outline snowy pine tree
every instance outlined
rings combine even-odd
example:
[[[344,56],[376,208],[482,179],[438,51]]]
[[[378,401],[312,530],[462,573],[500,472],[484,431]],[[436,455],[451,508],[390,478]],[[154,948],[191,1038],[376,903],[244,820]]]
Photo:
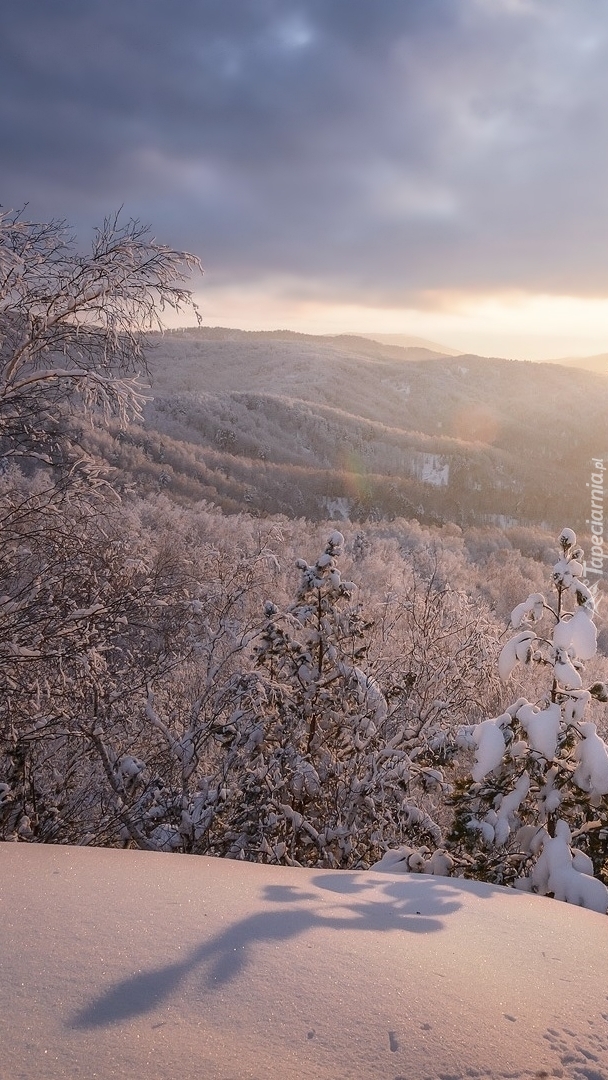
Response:
[[[559,536],[560,556],[553,570],[554,599],[535,592],[513,610],[510,624],[516,632],[503,647],[498,663],[501,682],[506,683],[519,665],[544,672],[548,683],[532,701],[522,696],[498,716],[460,730],[459,744],[475,753],[471,777],[459,784],[454,798],[456,818],[450,844],[469,876],[512,885],[605,912],[608,908],[608,890],[599,878],[607,882],[606,841],[608,834],[608,748],[585,713],[593,700],[608,701],[608,687],[603,683],[584,684],[584,664],[596,654],[595,599],[583,579],[583,553],[572,530],[567,528]]]
[[[428,854],[442,843],[442,831],[417,798],[429,783],[441,788],[443,775],[405,749],[405,724],[394,726],[384,692],[368,665],[370,623],[364,616],[355,583],[343,579],[337,564],[345,544],[341,532],[333,531],[321,556],[312,565],[299,558],[300,583],[294,603],[284,611],[268,600],[264,620],[254,651],[255,669],[241,677],[241,699],[217,736],[223,740],[222,769],[224,799],[209,828],[207,852],[271,862],[337,867],[368,866],[382,856],[388,846],[408,842],[424,864],[420,843]]]

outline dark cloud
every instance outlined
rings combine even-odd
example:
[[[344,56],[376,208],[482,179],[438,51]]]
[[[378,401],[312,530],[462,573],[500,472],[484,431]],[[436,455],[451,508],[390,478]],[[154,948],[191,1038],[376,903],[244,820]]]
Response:
[[[80,229],[124,202],[127,212],[150,220],[159,237],[198,251],[217,279],[238,283],[281,272],[314,281],[322,294],[399,304],[422,289],[513,287],[598,294],[608,290],[607,226],[608,216],[608,9],[594,0],[266,0],[52,0],[6,0],[0,44],[0,202],[14,206],[29,200],[32,214],[66,217]]]

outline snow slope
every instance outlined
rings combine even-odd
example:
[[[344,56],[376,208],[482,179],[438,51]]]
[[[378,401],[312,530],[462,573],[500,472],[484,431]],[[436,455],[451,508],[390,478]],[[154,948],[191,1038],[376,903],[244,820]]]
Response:
[[[317,1080],[440,1080],[560,1077],[581,1080],[606,1080],[608,1074],[608,922],[605,917],[558,902],[481,884],[435,877],[374,872],[339,872],[278,868],[197,857],[99,849],[5,844],[0,845],[0,1007],[2,1080],[55,1080],[59,1078],[137,1078],[141,1080]]]

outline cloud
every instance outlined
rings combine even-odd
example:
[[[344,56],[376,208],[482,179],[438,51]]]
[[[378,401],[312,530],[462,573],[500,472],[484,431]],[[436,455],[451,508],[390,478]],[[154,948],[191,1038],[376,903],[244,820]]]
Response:
[[[197,251],[215,281],[243,285],[274,276],[299,281],[304,292],[338,302],[390,308],[407,307],[455,288],[479,293],[516,288],[538,293],[601,296],[608,292],[605,224],[608,219],[608,10],[594,0],[426,0],[420,3],[368,0],[185,0],[174,6],[163,0],[10,0],[4,15],[0,57],[5,91],[0,102],[0,201],[7,206],[29,200],[32,214],[63,216],[82,229],[124,202],[127,212],[151,221],[158,237]]]

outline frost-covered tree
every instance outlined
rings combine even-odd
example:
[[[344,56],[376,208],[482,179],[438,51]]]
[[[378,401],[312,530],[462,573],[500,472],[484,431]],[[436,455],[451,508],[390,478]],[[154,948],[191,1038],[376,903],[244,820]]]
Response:
[[[443,746],[445,756],[451,755],[452,737],[458,727],[468,720],[482,716],[497,700],[498,682],[494,669],[496,627],[484,600],[451,585],[439,565],[438,552],[430,551],[426,562],[413,558],[398,589],[386,589],[374,607],[376,626],[372,654],[379,658],[391,703],[391,723],[401,722],[412,745],[421,740]]]
[[[13,521],[8,544],[0,551],[0,570],[5,591],[0,600],[0,770],[3,788],[2,837],[79,842],[100,827],[99,799],[111,810],[113,770],[110,766],[127,751],[132,734],[127,720],[133,713],[133,699],[151,677],[168,668],[185,646],[176,616],[185,583],[184,569],[161,552],[143,552],[125,514],[93,512],[80,500],[58,506],[47,498],[45,481],[37,478],[30,482],[13,480],[12,499],[20,510]],[[120,738],[103,741],[120,716],[125,724]],[[11,478],[0,477],[0,494]],[[4,535],[9,537],[9,524],[4,522]],[[112,827],[99,835],[113,835]]]
[[[544,687],[537,691],[533,701],[521,696],[500,715],[461,729],[459,743],[475,753],[471,779],[460,784],[455,798],[456,822],[451,839],[469,875],[546,894],[604,912],[608,909],[606,842],[608,835],[608,748],[586,713],[593,701],[608,702],[608,685],[598,682],[585,683],[584,666],[596,653],[595,601],[592,591],[583,581],[583,553],[572,530],[566,527],[559,536],[560,556],[553,570],[554,599],[535,592],[513,610],[510,623],[515,633],[504,646],[499,657],[499,675],[505,684],[520,664],[528,669],[530,682],[535,667],[545,674]]]
[[[103,497],[110,491],[96,462],[81,447],[82,427],[88,420],[115,415],[124,420],[138,413],[141,399],[135,376],[145,370],[146,331],[159,327],[163,309],[193,306],[184,277],[199,264],[193,256],[160,246],[136,220],[122,224],[116,215],[96,231],[90,253],[81,254],[63,222],[34,223],[23,220],[20,214],[0,213],[0,470],[4,478],[0,491],[0,639],[15,663],[26,662],[26,648],[37,649],[42,635],[53,636],[53,618],[39,619],[45,574],[44,559],[32,573],[45,531],[58,553],[62,549],[58,539],[64,531],[68,550],[73,519],[79,518],[78,534],[81,556],[85,557],[88,532],[81,524],[103,513]],[[32,487],[20,482],[18,468],[35,481]],[[69,571],[63,583],[69,590]]]
[[[153,581],[136,569],[139,556],[117,532],[104,498],[110,491],[95,460],[81,449],[83,424],[113,415],[124,421],[138,413],[141,399],[136,376],[145,370],[146,331],[160,328],[163,309],[193,306],[184,277],[199,264],[193,256],[160,246],[138,222],[109,218],[95,234],[91,251],[83,255],[62,222],[32,223],[18,214],[0,214],[0,751],[2,795],[0,813],[4,835],[44,839],[78,835],[88,802],[86,754],[75,751],[80,745],[93,755],[97,715],[115,693],[114,708],[149,668],[165,664],[161,642],[168,629],[159,616],[171,575]]]
[[[273,572],[268,551],[245,553],[205,540],[188,514],[182,523],[177,512],[165,518],[159,502],[86,514],[82,501],[59,508],[39,499],[37,482],[19,478],[19,489],[32,506],[39,527],[35,533],[17,518],[13,545],[0,552],[2,578],[11,582],[12,592],[0,598],[0,835],[5,839],[104,844],[131,843],[153,849],[171,847],[175,833],[183,850],[192,850],[200,753],[214,762],[221,747],[214,737],[234,709],[244,650]]]
[[[162,328],[163,310],[193,307],[191,295],[184,285],[186,276],[200,265],[194,256],[157,244],[147,227],[133,220],[122,223],[118,215],[107,219],[95,233],[91,250],[82,254],[64,222],[35,223],[23,220],[21,214],[1,213],[0,218],[0,451],[15,460],[25,457],[54,464],[66,463],[66,412],[76,403],[84,404],[92,412],[113,413],[125,417],[138,413],[140,400],[136,376],[146,369],[146,331]]]
[[[321,556],[313,564],[299,558],[300,583],[294,603],[283,609],[267,600],[263,621],[253,647],[254,667],[234,682],[234,709],[214,731],[223,751],[200,785],[205,830],[200,829],[196,850],[263,861],[339,867],[371,865],[392,845],[408,842],[424,865],[424,856],[442,844],[441,828],[428,812],[424,797],[427,789],[442,790],[445,781],[430,749],[414,743],[403,717],[395,717],[379,680],[380,672],[370,657],[371,624],[363,610],[355,583],[343,578],[337,563],[343,553],[344,537],[334,530]]]

